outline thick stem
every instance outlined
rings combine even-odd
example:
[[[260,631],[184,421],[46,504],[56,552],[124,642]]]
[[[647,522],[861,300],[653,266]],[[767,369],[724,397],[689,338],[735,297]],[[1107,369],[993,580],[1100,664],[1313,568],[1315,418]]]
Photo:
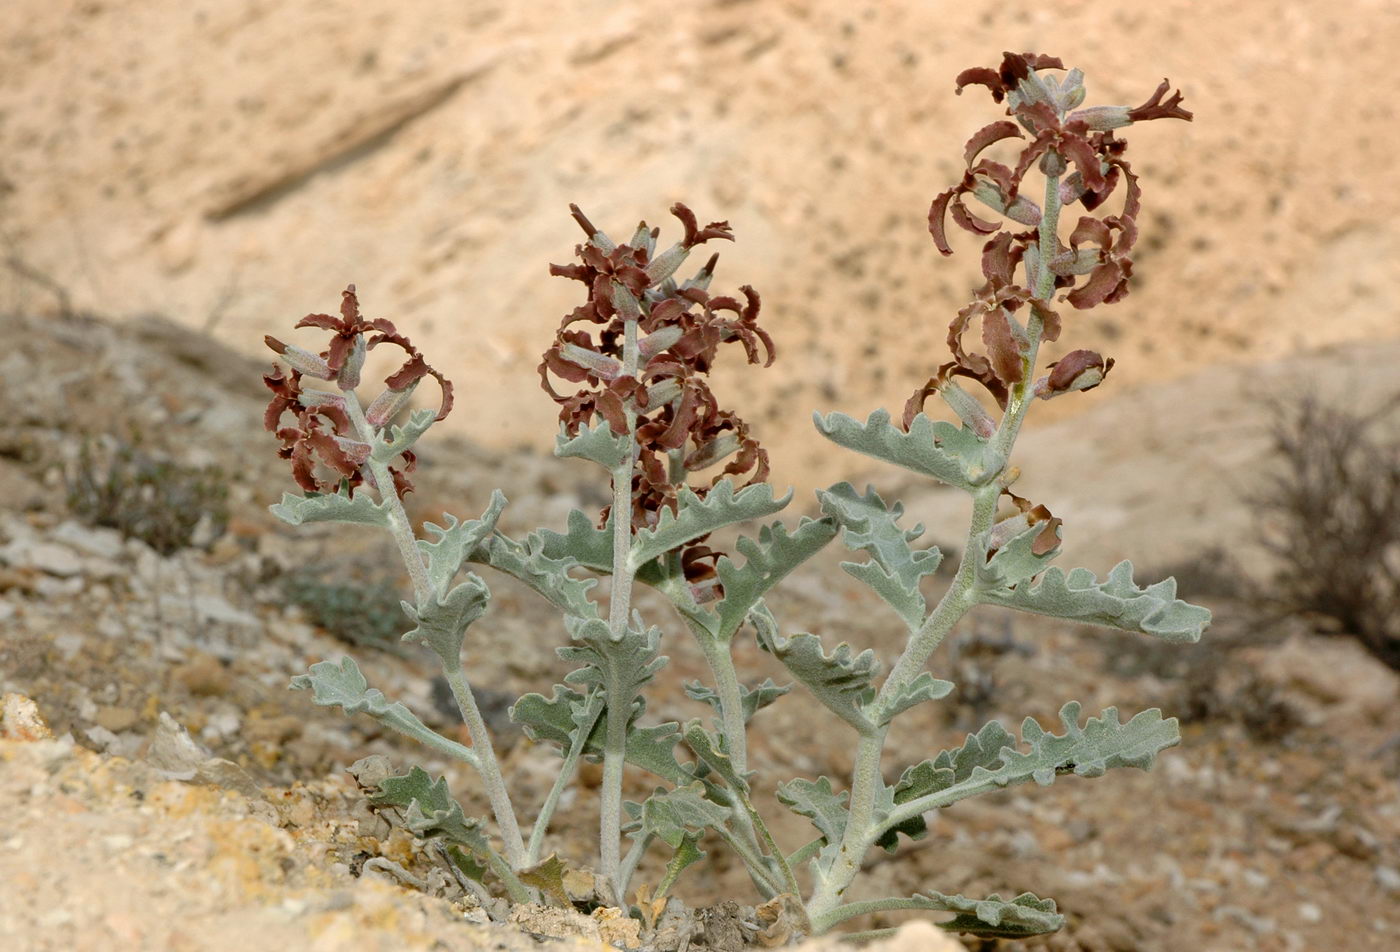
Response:
[[[600,873],[615,888],[617,902],[622,902],[620,854],[622,785],[628,723],[632,714],[630,698],[621,704],[611,684],[607,695],[604,765],[601,794],[600,837]],[[635,441],[636,411],[630,399],[626,406],[628,456],[613,471],[611,520],[614,533],[612,583],[609,606],[609,628],[613,641],[620,641],[626,634],[630,607],[633,572],[630,566],[632,497],[632,484],[637,450]],[[636,377],[639,362],[637,319],[624,320],[623,375]]]
[[[461,669],[444,664],[443,671],[481,763],[479,774],[483,782],[500,830],[507,860],[512,868],[519,869],[527,865],[525,848],[517,819],[499,766],[490,735],[465,675]]]
[[[695,624],[690,624],[691,629],[714,676],[720,705],[720,724],[729,757],[737,773],[742,777],[747,771],[746,725],[742,702],[742,692],[729,646]]]

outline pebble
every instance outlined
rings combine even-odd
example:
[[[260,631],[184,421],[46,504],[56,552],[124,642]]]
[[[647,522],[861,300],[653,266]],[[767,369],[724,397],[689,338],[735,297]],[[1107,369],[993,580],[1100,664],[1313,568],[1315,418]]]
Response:
[[[1317,905],[1313,903],[1303,903],[1298,906],[1298,912],[1299,916],[1303,921],[1311,924],[1321,922],[1323,915],[1321,908]]]
[[[71,521],[66,521],[57,526],[51,534],[54,539],[84,554],[105,560],[117,560],[124,551],[123,537],[115,529],[87,526]]]
[[[1395,868],[1383,865],[1377,865],[1373,871],[1374,877],[1378,885],[1387,892],[1394,893],[1400,893],[1400,873]]]
[[[107,705],[99,707],[95,720],[98,725],[115,734],[129,729],[136,725],[139,719],[138,712],[128,707]]]

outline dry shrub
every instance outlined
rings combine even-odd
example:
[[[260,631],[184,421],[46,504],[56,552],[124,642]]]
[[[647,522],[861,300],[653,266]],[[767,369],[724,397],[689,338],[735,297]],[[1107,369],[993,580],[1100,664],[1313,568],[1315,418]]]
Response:
[[[1379,424],[1400,409],[1400,394],[1369,412],[1329,405],[1310,395],[1280,409],[1271,434],[1278,467],[1252,505],[1263,515],[1262,543],[1278,558],[1278,568],[1264,603],[1280,613],[1311,615],[1326,629],[1358,638],[1370,652],[1391,667],[1400,670],[1400,436],[1380,432]]]

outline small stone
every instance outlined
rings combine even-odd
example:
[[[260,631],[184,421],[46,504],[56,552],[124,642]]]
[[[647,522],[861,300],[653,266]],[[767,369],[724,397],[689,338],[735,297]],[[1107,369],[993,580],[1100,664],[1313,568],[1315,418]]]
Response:
[[[123,539],[120,533],[113,529],[87,526],[71,521],[66,521],[55,528],[52,533],[54,539],[84,554],[101,559],[112,560],[118,559],[124,550]]]
[[[230,676],[227,668],[213,655],[203,652],[199,652],[187,662],[173,669],[172,674],[175,680],[186,688],[192,695],[202,697],[214,697],[224,695],[230,687]]]
[[[0,738],[17,741],[35,741],[52,739],[52,733],[41,717],[34,701],[26,696],[15,693],[7,693],[0,700]]]
[[[1299,905],[1297,910],[1300,918],[1305,922],[1312,924],[1320,922],[1323,916],[1321,908],[1317,905],[1313,903],[1306,902]]]
[[[1400,871],[1388,866],[1379,865],[1374,868],[1374,877],[1378,885],[1387,892],[1394,893],[1400,893]]]
[[[115,734],[129,729],[136,725],[139,720],[138,712],[130,708],[119,706],[104,705],[99,707],[95,720],[98,725]]]
[[[71,548],[53,543],[16,540],[0,550],[0,559],[17,568],[32,568],[56,577],[68,578],[80,575],[84,562]]]

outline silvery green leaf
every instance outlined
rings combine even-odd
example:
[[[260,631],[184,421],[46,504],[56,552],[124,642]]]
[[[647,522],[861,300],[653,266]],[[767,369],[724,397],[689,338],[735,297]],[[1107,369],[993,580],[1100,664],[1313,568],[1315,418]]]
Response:
[[[478,819],[465,817],[461,805],[451,796],[445,777],[434,779],[420,767],[414,766],[407,775],[389,777],[381,781],[378,792],[369,796],[369,801],[376,806],[391,806],[405,811],[405,824],[411,832],[425,839],[440,837],[480,855],[489,854],[489,844]]]
[[[438,655],[447,666],[454,667],[460,663],[461,650],[467,628],[485,613],[489,605],[490,593],[485,583],[473,573],[468,573],[467,577],[444,595],[435,595],[428,603],[415,605],[403,600],[401,606],[414,628],[402,636],[402,641],[421,643]]]
[[[880,671],[880,664],[871,648],[858,653],[847,643],[840,644],[829,655],[825,653],[820,637],[802,632],[786,638],[780,635],[772,615],[764,608],[752,613],[760,645],[780,660],[794,677],[803,682],[821,702],[858,731],[865,733],[875,729],[864,709],[876,694],[871,683]]]
[[[1041,899],[1029,891],[1006,901],[996,894],[981,900],[969,899],[959,895],[948,895],[932,891],[912,898],[918,903],[900,907],[959,913],[954,919],[937,925],[950,932],[967,933],[986,938],[1021,938],[1054,932],[1064,925],[1064,916],[1057,913],[1054,899]]]
[[[546,543],[539,533],[532,533],[523,544],[498,533],[486,539],[469,557],[474,562],[488,565],[515,578],[530,587],[568,615],[576,617],[598,617],[598,606],[588,598],[588,593],[596,584],[596,580],[574,578],[568,573],[579,564],[573,557],[553,558],[545,550]]]
[[[975,766],[991,770],[1000,763],[1002,749],[1016,744],[1014,736],[1008,733],[998,721],[991,721],[976,733],[969,735],[961,748],[941,751],[936,757],[906,769],[898,782],[891,789],[891,807],[925,795],[940,792],[969,779]],[[919,816],[887,834],[879,843],[887,849],[892,849],[897,840],[896,833],[902,832],[914,839],[921,838],[926,831],[925,821]]]
[[[572,902],[564,881],[568,868],[556,854],[551,854],[548,858],[517,872],[518,878],[524,884],[538,889],[561,906],[567,906]]]
[[[844,528],[843,540],[848,547],[869,552],[870,560],[864,563],[842,562],[842,569],[864,582],[897,611],[912,632],[921,626],[927,613],[927,603],[920,589],[920,580],[938,570],[943,554],[935,547],[915,550],[908,544],[924,534],[921,524],[906,530],[897,525],[904,509],[899,503],[889,508],[872,487],[862,497],[851,484],[843,482],[817,494],[823,510]]]
[[[987,442],[968,429],[943,421],[933,421],[921,412],[912,422],[908,432],[891,423],[887,410],[875,410],[863,424],[844,414],[813,415],[817,429],[827,438],[847,448],[906,468],[971,492],[995,476],[1001,467],[989,467],[986,460]]]
[[[577,435],[571,437],[562,428],[556,440],[555,455],[561,458],[579,458],[589,460],[611,471],[626,461],[631,451],[631,439],[625,434],[615,434],[605,422],[594,428],[586,424],[581,426]]]
[[[610,531],[596,527],[589,516],[575,508],[568,516],[565,534],[542,528],[532,535],[532,539],[537,536],[539,541],[539,551],[548,559],[564,562],[571,560],[582,567],[610,574],[613,566],[613,539]]]
[[[387,507],[374,502],[367,492],[362,491],[351,498],[346,492],[298,496],[288,493],[284,494],[281,502],[269,507],[271,514],[293,526],[316,522],[333,522],[365,525],[388,528],[390,523]]]
[[[409,709],[399,702],[390,703],[379,689],[372,689],[354,661],[348,656],[339,664],[325,660],[312,665],[308,674],[293,677],[289,686],[294,689],[312,689],[314,703],[324,706],[340,706],[346,714],[366,713],[386,726],[479,768],[479,758],[470,748],[437,734],[420,721]]]
[[[1035,613],[1151,635],[1168,641],[1195,643],[1212,620],[1210,610],[1176,599],[1176,582],[1171,578],[1144,588],[1134,585],[1132,563],[1125,560],[1113,568],[1105,581],[1099,582],[1091,570],[1076,567],[1067,574],[1057,567],[1050,567],[1035,583],[1025,582],[1012,589],[979,593],[982,601]]]
[[[628,560],[634,571],[690,541],[732,524],[771,515],[785,507],[792,497],[791,491],[780,498],[774,498],[772,485],[761,483],[746,487],[736,492],[731,481],[726,478],[712,487],[703,499],[687,488],[681,488],[678,498],[678,512],[663,509],[655,527],[638,531]]]
[[[955,687],[954,683],[937,679],[927,672],[923,672],[893,695],[882,707],[875,718],[875,722],[878,727],[885,727],[896,717],[911,708],[926,701],[939,700],[947,696]]]
[[[966,777],[948,784],[947,765],[930,770],[923,764],[908,772],[895,789],[899,805],[895,813],[917,807],[917,814],[1009,785],[1032,781],[1049,786],[1061,772],[1097,778],[1111,767],[1150,768],[1157,753],[1180,742],[1177,719],[1163,719],[1158,708],[1141,712],[1126,724],[1120,724],[1116,708],[1106,708],[1098,718],[1090,718],[1082,728],[1077,724],[1081,709],[1077,702],[1068,702],[1059,713],[1065,732],[1059,735],[1046,732],[1036,721],[1027,717],[1022,726],[1022,743],[1030,747],[1026,752],[1009,743],[1002,747],[994,761],[978,755]]]
[[[578,727],[577,719],[588,701],[583,694],[563,685],[554,685],[552,698],[537,694],[526,694],[511,709],[511,717],[535,741],[553,743],[567,750]],[[671,722],[645,728],[634,723],[629,727],[625,757],[626,761],[678,786],[684,785],[694,779],[676,760],[673,749],[680,738],[678,723]],[[585,746],[585,755],[592,761],[603,755],[604,718],[593,718],[594,726]]]
[[[391,463],[395,458],[411,448],[432,425],[436,419],[436,411],[424,408],[412,411],[406,424],[402,426],[390,426],[388,439],[377,444],[371,455],[377,462]]]
[[[792,533],[781,522],[762,527],[757,540],[742,536],[736,543],[737,551],[745,557],[743,567],[738,566],[730,556],[723,556],[717,561],[716,570],[724,591],[724,596],[718,607],[719,626],[716,637],[728,642],[743,624],[753,606],[772,588],[797,567],[823,548],[835,536],[836,528],[831,519],[814,520],[803,517]]]
[[[777,799],[795,813],[810,819],[828,845],[839,844],[844,836],[849,816],[847,792],[833,793],[830,780],[823,776],[815,782],[799,778],[780,785],[776,791]]]
[[[557,648],[557,653],[562,659],[582,666],[565,677],[565,683],[599,687],[605,691],[607,703],[631,704],[638,693],[669,660],[657,654],[662,634],[659,628],[636,629],[629,626],[615,639],[607,623],[598,618],[586,619],[566,618],[565,623],[575,644]]]
[[[985,561],[977,565],[978,592],[997,592],[1014,586],[1044,571],[1060,551],[1058,543],[1053,549],[1038,555],[1033,551],[1039,537],[1046,528],[1045,523],[1038,523],[1021,530],[1007,540]],[[1059,532],[1058,527],[1055,532],[1058,539]]]
[[[752,689],[740,684],[741,702],[745,723],[749,722],[758,711],[772,704],[780,697],[790,692],[792,685],[777,685],[771,678]],[[692,699],[709,704],[717,710],[721,710],[721,700],[716,692],[698,681],[691,681],[684,685],[685,692]]]
[[[697,840],[707,828],[723,828],[732,815],[732,809],[705,798],[706,788],[699,780],[687,785],[668,790],[659,788],[641,805],[638,814],[639,827],[630,835],[637,837],[651,835],[660,839],[674,850],[680,850],[685,840]]]
[[[493,534],[507,500],[497,489],[492,494],[488,507],[480,518],[463,522],[447,512],[443,514],[446,528],[427,521],[423,526],[424,532],[435,537],[435,541],[418,540],[417,545],[427,562],[429,578],[435,591],[444,592],[461,567],[487,538]]]
[[[746,805],[749,788],[748,778],[740,775],[736,769],[729,755],[704,728],[699,719],[687,722],[682,733],[683,738],[699,761],[723,779],[730,788],[743,798]]]

